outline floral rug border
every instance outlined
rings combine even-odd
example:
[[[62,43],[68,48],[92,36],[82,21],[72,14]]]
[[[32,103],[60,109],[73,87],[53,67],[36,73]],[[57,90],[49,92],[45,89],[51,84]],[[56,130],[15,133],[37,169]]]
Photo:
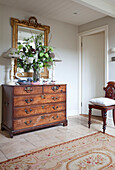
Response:
[[[87,137],[95,135],[101,133],[103,134],[103,132],[99,131],[100,132],[96,132],[92,134],[88,135],[75,139],[65,142],[51,146],[42,148],[43,149],[39,149],[35,151],[31,151],[31,152],[17,157],[6,160],[7,161],[0,162],[0,164],[7,163],[7,162],[12,160],[12,161],[18,158],[19,159],[23,158],[21,157],[26,157],[30,155],[32,155],[36,153],[38,153],[45,150],[57,147],[57,146],[61,146],[61,145],[69,143],[75,141],[85,138],[87,138]],[[106,135],[114,138],[115,136],[110,135],[110,134],[105,133],[104,135]]]

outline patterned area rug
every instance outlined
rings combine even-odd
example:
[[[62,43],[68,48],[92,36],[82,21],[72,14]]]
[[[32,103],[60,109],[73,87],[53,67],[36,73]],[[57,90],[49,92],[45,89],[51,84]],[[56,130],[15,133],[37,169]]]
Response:
[[[94,134],[84,137],[70,141],[57,145],[40,150],[12,159],[8,160],[4,162],[0,163],[0,170],[29,170],[47,170],[45,169],[52,170],[97,170],[104,169],[115,170],[115,137],[114,137],[110,135],[99,132]]]

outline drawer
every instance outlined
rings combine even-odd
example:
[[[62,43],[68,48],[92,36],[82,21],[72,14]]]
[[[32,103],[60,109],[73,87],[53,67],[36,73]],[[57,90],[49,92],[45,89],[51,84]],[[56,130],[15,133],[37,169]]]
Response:
[[[48,104],[44,104],[36,106],[30,106],[22,107],[18,107],[14,108],[14,118],[26,117],[38,114],[40,114],[54,112],[64,111],[66,108],[66,103],[64,102],[65,103],[60,103]]]
[[[64,93],[60,93],[58,94],[53,94],[37,95],[21,96],[14,96],[14,107],[21,106],[26,106],[39,104],[52,103],[66,101],[66,94]]]
[[[58,112],[60,113],[47,114],[36,116],[31,117],[27,118],[23,118],[15,120],[14,121],[14,130],[24,129],[26,128],[33,127],[41,125],[42,125],[46,124],[45,125],[55,122],[61,121],[66,119],[65,114],[65,112]]]
[[[17,86],[19,87],[14,87],[14,95],[27,95],[34,94],[38,94],[42,93],[42,86]]]
[[[66,92],[66,85],[44,85],[43,88],[44,93],[57,93]]]

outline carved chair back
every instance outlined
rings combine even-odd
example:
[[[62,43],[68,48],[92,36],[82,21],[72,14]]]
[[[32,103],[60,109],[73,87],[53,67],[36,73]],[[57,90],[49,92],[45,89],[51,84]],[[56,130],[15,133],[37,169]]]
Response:
[[[115,82],[111,82],[113,81],[107,83],[107,87],[104,87],[105,93],[105,97],[107,97],[115,100]]]

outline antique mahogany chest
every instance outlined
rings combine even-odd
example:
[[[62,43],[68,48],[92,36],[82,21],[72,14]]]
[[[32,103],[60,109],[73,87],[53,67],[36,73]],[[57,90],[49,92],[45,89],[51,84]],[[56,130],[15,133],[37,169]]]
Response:
[[[66,112],[66,85],[64,84],[59,84],[57,85],[22,85],[18,86],[2,85],[2,97],[3,95],[2,102],[2,120],[1,129],[3,130],[5,129],[9,131],[10,135],[12,138],[14,134],[18,134],[19,133],[33,130],[62,123],[65,127],[67,125]]]

